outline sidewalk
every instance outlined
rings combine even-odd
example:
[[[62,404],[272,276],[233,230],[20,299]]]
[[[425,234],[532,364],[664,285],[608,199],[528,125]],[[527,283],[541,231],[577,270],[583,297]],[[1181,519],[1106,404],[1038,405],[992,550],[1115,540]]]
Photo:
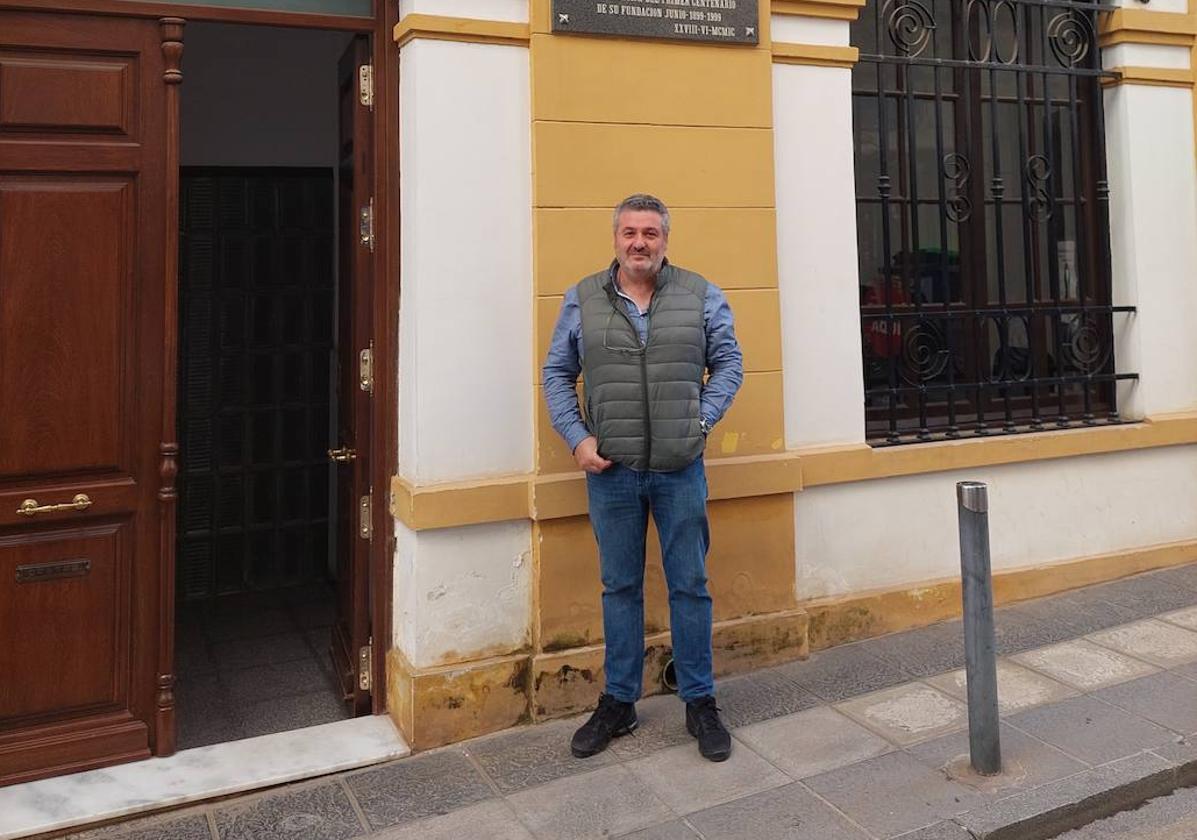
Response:
[[[835,648],[795,663],[720,682],[718,697],[736,741],[729,762],[705,763],[684,728],[682,703],[675,697],[654,697],[637,704],[642,727],[601,755],[582,761],[570,757],[567,741],[580,718],[526,727],[383,765],[75,835],[90,840],[344,840],[365,836],[398,840],[548,840],[628,836],[640,840],[858,840],[951,840],[1049,837],[1197,780],[1197,563],[1000,609],[997,624],[1004,774],[992,779],[977,778],[969,769],[961,628],[957,621]]]

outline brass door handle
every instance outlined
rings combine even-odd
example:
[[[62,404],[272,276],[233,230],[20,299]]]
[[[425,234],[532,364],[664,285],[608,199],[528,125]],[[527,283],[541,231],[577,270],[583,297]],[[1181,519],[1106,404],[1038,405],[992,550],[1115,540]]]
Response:
[[[17,514],[25,516],[32,516],[42,513],[56,512],[72,510],[79,511],[85,510],[93,504],[92,500],[85,494],[77,494],[70,503],[40,505],[36,499],[28,498],[23,501],[17,510]]]
[[[341,463],[347,463],[356,459],[357,455],[356,451],[347,447],[343,447],[335,449],[328,449],[328,456],[330,460]]]

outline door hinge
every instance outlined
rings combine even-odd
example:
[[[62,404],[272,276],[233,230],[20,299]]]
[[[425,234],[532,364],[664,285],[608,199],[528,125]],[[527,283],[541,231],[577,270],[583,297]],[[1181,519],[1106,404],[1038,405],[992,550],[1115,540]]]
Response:
[[[361,350],[359,356],[359,385],[361,390],[372,395],[374,382],[373,365],[373,342],[371,342],[369,348]]]
[[[372,691],[372,651],[373,645],[371,636],[368,641],[367,645],[360,648],[358,654],[358,685],[360,690],[367,692]]]
[[[359,85],[359,98],[360,104],[373,110],[374,100],[374,77],[372,65],[364,64],[359,67],[358,77]]]
[[[361,246],[366,247],[373,253],[375,246],[374,221],[374,200],[372,196],[368,203],[361,207],[359,213],[359,242]]]
[[[372,492],[361,497],[359,503],[359,536],[364,539],[368,540],[372,540]]]

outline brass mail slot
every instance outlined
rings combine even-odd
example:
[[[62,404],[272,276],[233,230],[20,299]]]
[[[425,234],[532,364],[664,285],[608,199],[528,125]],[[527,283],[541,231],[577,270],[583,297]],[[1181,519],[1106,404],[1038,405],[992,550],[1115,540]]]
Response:
[[[61,561],[24,565],[16,567],[16,582],[21,583],[85,576],[90,572],[92,562],[88,559],[72,559]]]

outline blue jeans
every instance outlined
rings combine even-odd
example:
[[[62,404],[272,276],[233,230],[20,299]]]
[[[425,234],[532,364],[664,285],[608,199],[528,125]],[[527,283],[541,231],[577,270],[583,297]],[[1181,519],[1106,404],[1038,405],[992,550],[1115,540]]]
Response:
[[[683,469],[670,472],[638,471],[615,463],[601,474],[587,474],[589,515],[599,548],[603,592],[606,692],[622,702],[634,702],[641,696],[644,653],[644,621],[643,588],[648,515],[651,511],[658,530],[669,597],[671,633],[679,694],[686,703],[714,693],[712,658],[712,601],[707,589],[705,561],[710,539],[706,510],[707,484],[701,457]]]

